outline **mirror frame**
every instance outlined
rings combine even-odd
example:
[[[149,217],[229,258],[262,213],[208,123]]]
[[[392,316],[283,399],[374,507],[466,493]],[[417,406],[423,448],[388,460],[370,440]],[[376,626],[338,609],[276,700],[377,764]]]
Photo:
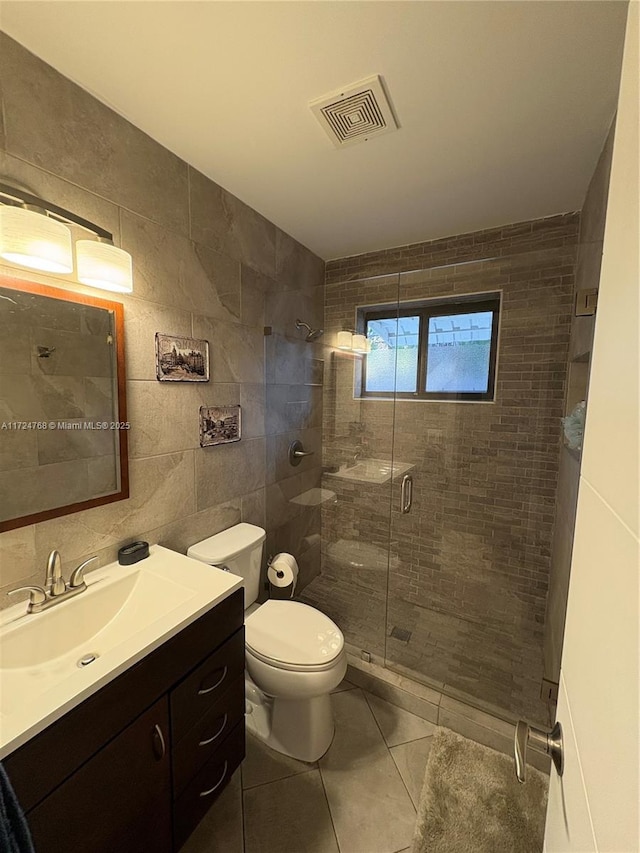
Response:
[[[12,278],[0,273],[0,287],[39,295],[69,302],[74,302],[112,311],[114,315],[116,342],[116,369],[118,412],[118,421],[127,422],[124,334],[124,311],[122,303],[86,295],[78,292],[56,288],[26,280]],[[113,493],[18,517],[0,522],[0,533],[125,499],[129,498],[128,430],[118,429],[120,460],[120,490]]]

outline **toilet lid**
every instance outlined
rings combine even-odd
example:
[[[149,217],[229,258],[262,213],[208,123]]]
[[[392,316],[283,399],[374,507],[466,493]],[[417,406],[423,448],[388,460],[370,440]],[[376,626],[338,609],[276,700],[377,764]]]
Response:
[[[326,664],[336,658],[343,650],[344,640],[342,633],[329,618],[314,608],[299,602],[280,600],[269,600],[262,605],[252,614],[245,618],[246,646],[261,657],[285,664],[301,666],[316,666]]]

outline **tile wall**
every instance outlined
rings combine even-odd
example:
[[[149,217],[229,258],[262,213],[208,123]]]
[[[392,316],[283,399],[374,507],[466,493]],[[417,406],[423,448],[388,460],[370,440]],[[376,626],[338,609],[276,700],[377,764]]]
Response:
[[[290,500],[319,482],[322,361],[293,325],[298,315],[312,325],[322,324],[324,262],[260,215],[9,38],[0,33],[0,81],[2,90],[0,172],[6,182],[20,183],[32,192],[113,232],[115,242],[133,255],[134,294],[120,298],[124,306],[130,457],[131,498],[0,535],[0,605],[10,604],[4,592],[22,583],[42,581],[47,553],[54,547],[60,549],[65,570],[97,552],[101,564],[116,558],[118,546],[135,538],[144,538],[184,552],[190,544],[242,520],[267,526],[270,550],[305,548],[303,579],[319,569],[319,514],[304,503]],[[211,382],[204,385],[155,381],[154,332],[208,338],[211,349]],[[243,407],[243,437],[241,443],[205,449],[199,447],[198,409],[202,405],[238,404]],[[287,441],[295,435],[318,453],[294,472],[285,461]],[[95,289],[6,267],[0,273],[96,294]]]

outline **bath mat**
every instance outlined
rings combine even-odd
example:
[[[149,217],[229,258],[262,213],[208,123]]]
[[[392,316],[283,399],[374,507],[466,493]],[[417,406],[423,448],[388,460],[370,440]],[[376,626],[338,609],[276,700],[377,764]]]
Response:
[[[548,777],[531,767],[527,766],[527,782],[522,786],[515,778],[513,759],[443,728],[435,733],[427,765],[411,853],[523,853],[542,853],[548,785]]]

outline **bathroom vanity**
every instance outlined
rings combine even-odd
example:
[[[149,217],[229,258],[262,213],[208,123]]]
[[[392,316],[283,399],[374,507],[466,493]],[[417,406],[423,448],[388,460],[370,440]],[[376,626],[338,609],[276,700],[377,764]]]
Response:
[[[67,710],[52,712],[56,719],[13,738],[23,744],[14,750],[4,742],[4,765],[27,817],[37,853],[61,853],[73,850],[97,853],[177,852],[225,786],[244,756],[244,653],[243,592],[238,579],[155,546],[151,555],[166,561],[184,586],[197,591],[173,611],[179,622],[167,632],[160,618],[161,636],[116,668],[116,677],[98,677],[96,689]],[[111,653],[107,650],[83,671],[78,668],[65,679],[78,682]],[[202,591],[209,581],[206,572],[215,572],[218,591]],[[108,567],[101,571],[105,589],[110,576],[127,569]],[[73,600],[59,606],[60,613],[74,617]],[[101,649],[101,632],[92,637],[88,648]],[[48,614],[27,616],[33,625]],[[44,710],[47,696],[32,699]],[[11,712],[0,717],[0,726],[11,717]],[[37,679],[37,668],[31,667],[31,679]],[[25,717],[34,712],[25,705]],[[9,672],[2,658],[2,673]]]

